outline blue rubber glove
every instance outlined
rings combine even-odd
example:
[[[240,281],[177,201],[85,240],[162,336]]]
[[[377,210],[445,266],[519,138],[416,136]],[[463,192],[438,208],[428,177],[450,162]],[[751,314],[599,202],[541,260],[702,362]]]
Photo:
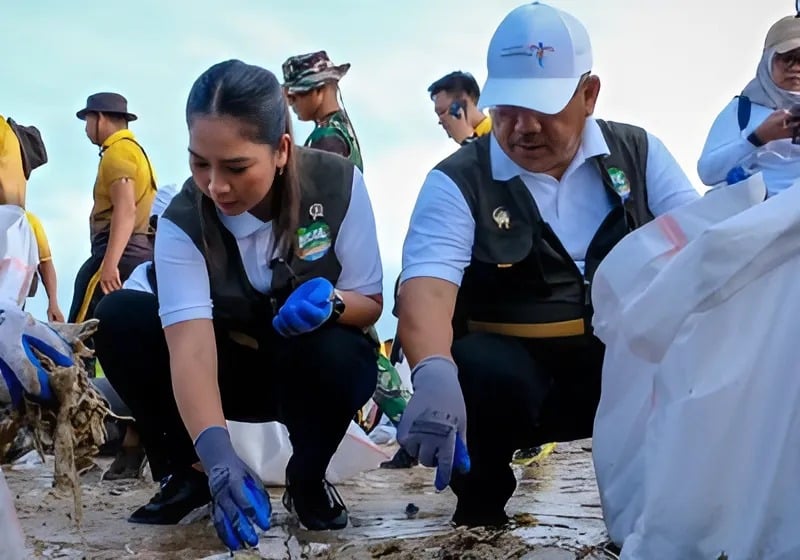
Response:
[[[441,491],[449,485],[453,468],[468,473],[470,462],[466,447],[466,409],[455,363],[441,356],[432,356],[420,361],[412,372],[413,393],[402,415],[397,432],[397,440],[410,455],[417,458],[421,464],[430,467],[438,467],[434,483],[437,490]]]
[[[249,546],[257,546],[259,538],[253,526],[253,522],[264,531],[270,528],[271,507],[269,498],[260,480],[238,456],[234,450],[227,430],[220,426],[214,426],[203,430],[195,442],[195,448],[209,479],[209,486],[212,497],[212,520],[219,537],[230,550],[237,550]]]
[[[69,342],[50,326],[35,319],[28,313],[13,304],[0,309],[0,404],[10,403],[15,407],[21,407],[24,395],[45,404],[53,403],[54,397],[50,385],[48,372],[44,369],[34,349],[51,359],[57,366],[68,367],[73,365],[73,349]]]
[[[316,277],[302,284],[293,291],[272,321],[273,326],[278,333],[285,337],[290,337],[313,331],[325,323],[331,316],[333,312],[334,286],[326,279],[322,277]]]

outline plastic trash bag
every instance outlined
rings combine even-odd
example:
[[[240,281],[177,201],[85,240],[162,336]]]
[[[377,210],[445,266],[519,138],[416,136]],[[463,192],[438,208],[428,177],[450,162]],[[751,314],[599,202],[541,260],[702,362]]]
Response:
[[[754,175],[744,182],[709,193],[701,199],[658,218],[627,236],[613,249],[600,265],[594,278],[592,296],[594,308],[593,326],[596,334],[606,345],[602,382],[601,397],[595,419],[593,438],[593,458],[605,522],[612,540],[620,545],[631,532],[636,519],[641,513],[644,497],[644,444],[647,420],[652,410],[653,383],[657,364],[649,363],[633,353],[622,333],[623,322],[631,320],[625,313],[626,308],[690,242],[696,239],[712,226],[754,206],[764,199],[765,188],[761,175]]]
[[[0,560],[23,560],[30,557],[26,551],[24,538],[20,524],[16,514],[12,496],[5,480],[2,469],[0,469]]]
[[[249,423],[227,421],[228,428],[234,448],[244,462],[259,475],[266,486],[285,486],[285,470],[292,453],[292,447],[286,427],[279,422]],[[360,427],[351,421],[346,434],[329,464],[326,476],[331,483],[335,484],[348,479],[362,472],[378,468],[381,462],[388,460],[392,457],[372,442]]]
[[[38,250],[32,229],[22,208],[14,205],[0,205],[0,300],[14,302],[18,307],[22,306],[30,290],[31,285],[39,260]]]
[[[786,560],[800,558],[800,535],[795,526],[800,513],[800,349],[795,334],[800,301],[796,270],[800,267],[800,193],[797,184],[775,196],[725,217],[722,211],[694,236],[675,211],[666,220],[676,219],[678,233],[686,233],[669,258],[656,259],[641,248],[658,237],[654,227],[630,234],[599,268],[593,299],[616,298],[595,317],[599,335],[609,347],[609,357],[604,366],[603,393],[595,424],[594,454],[603,507],[611,537],[622,546],[622,560],[683,559],[717,559],[723,552],[730,559]],[[691,213],[709,202],[724,207],[742,194],[764,192],[760,173],[740,184],[717,191],[681,211]],[[643,268],[659,268],[644,282],[640,273]],[[632,288],[626,294],[619,285],[627,281]],[[624,260],[626,271],[617,270]]]

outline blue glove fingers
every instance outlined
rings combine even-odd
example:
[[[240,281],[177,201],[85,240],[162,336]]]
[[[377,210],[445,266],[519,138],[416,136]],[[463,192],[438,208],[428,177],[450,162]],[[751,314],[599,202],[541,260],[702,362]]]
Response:
[[[465,474],[469,472],[471,468],[471,462],[466,445],[463,440],[460,434],[458,433],[455,444],[454,467],[457,470],[462,474]]]
[[[259,489],[255,482],[249,475],[245,474],[243,478],[238,478],[235,483],[228,487],[233,506],[240,512],[241,526],[239,533],[243,540],[252,546],[257,544],[258,538],[249,520],[255,520],[259,526],[269,528],[269,502],[263,490]]]
[[[298,303],[287,302],[280,311],[279,314],[283,319],[286,326],[286,331],[291,335],[303,333],[307,326],[304,321],[300,316],[298,310]]]
[[[322,303],[313,303],[309,301],[305,301],[301,302],[297,305],[296,312],[299,318],[303,321],[307,328],[303,332],[316,328],[323,324],[331,315],[333,307],[333,303],[327,299]]]
[[[434,483],[435,487],[438,491],[442,491],[449,485],[453,468],[462,474],[468,473],[471,467],[471,463],[466,446],[463,441],[460,435],[456,435],[454,446],[454,455],[446,453],[438,455],[438,466]]]
[[[280,314],[273,316],[272,324],[274,329],[281,335],[285,337],[289,337],[290,333],[288,332],[288,328],[285,322]]]
[[[214,503],[212,517],[214,525],[218,535],[225,545],[231,550],[238,550],[243,548],[243,544],[239,539],[232,525],[230,520],[222,508]]]
[[[230,521],[238,540],[251,546],[256,546],[258,542],[258,536],[249,520],[249,516],[246,510],[252,510],[252,506],[246,503],[238,503],[241,498],[241,490],[232,485],[228,487],[229,495],[223,494],[222,498],[218,502],[226,516]]]
[[[306,300],[314,304],[321,304],[332,299],[334,291],[334,287],[327,279],[319,277],[314,279],[309,282],[311,285],[311,290],[307,296]]]
[[[248,498],[254,509],[254,514],[253,519],[260,528],[265,531],[270,528],[270,523],[271,509],[269,497],[261,485],[248,475],[245,479],[245,484],[244,491]]]
[[[453,430],[442,443],[437,452],[434,465],[437,467],[435,476],[434,485],[437,491],[443,491],[449,485],[452,473],[454,461],[454,454],[456,442],[456,432]]]

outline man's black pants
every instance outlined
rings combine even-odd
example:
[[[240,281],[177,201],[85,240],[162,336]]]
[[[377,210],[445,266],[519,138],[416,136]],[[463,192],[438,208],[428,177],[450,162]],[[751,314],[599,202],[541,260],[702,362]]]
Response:
[[[459,370],[459,378],[467,408],[467,445],[471,460],[471,471],[466,475],[454,474],[451,486],[458,497],[458,505],[454,518],[456,522],[473,525],[494,524],[505,518],[504,507],[516,488],[516,482],[510,463],[515,450],[553,441],[567,441],[591,436],[594,418],[600,395],[604,345],[592,335],[558,339],[522,339],[483,333],[471,333],[457,340],[451,349]]]

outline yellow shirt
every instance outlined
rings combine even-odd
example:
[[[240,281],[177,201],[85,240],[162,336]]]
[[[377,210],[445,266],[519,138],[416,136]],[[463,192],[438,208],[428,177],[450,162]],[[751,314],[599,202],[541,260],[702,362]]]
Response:
[[[43,227],[39,219],[33,214],[27,211],[25,213],[35,237],[39,254],[39,263],[44,262],[52,259],[51,251],[47,237]]]
[[[111,198],[111,185],[119,179],[128,178],[134,180],[134,198],[136,206],[136,214],[133,233],[147,233],[149,229],[149,219],[151,208],[156,192],[154,186],[156,182],[155,176],[151,175],[151,168],[143,151],[135,141],[134,135],[130,130],[124,129],[116,132],[104,141],[101,150],[101,159],[93,192],[94,204],[90,218],[90,228],[92,237],[110,229],[111,217],[113,209]]]
[[[11,204],[25,208],[26,179],[24,175],[21,148],[17,137],[4,117],[0,114],[0,204]]]
[[[479,137],[483,136],[491,132],[492,128],[492,122],[490,117],[486,116],[478,125],[474,130],[476,135]]]

